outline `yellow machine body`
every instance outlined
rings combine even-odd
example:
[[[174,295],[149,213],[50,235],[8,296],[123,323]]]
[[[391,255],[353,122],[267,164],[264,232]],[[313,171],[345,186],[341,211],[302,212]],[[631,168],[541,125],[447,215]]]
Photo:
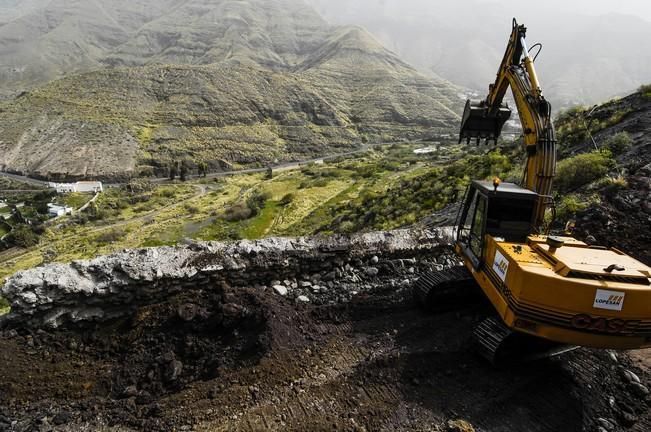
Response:
[[[554,251],[545,241],[545,237],[531,236],[525,244],[502,242],[487,234],[485,241],[485,265],[478,271],[468,261],[467,266],[486,295],[506,325],[514,330],[563,344],[616,349],[634,349],[651,346],[651,287],[649,283],[651,268],[618,251],[595,248],[570,238],[564,238],[565,244]],[[604,274],[604,270],[616,262],[626,269],[615,274]]]

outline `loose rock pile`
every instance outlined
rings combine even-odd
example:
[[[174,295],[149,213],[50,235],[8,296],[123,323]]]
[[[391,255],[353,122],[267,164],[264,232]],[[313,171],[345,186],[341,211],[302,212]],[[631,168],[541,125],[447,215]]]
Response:
[[[260,290],[272,290],[277,294],[304,303],[329,304],[348,301],[353,297],[368,291],[382,278],[382,285],[397,289],[408,286],[419,272],[452,265],[455,259],[449,248],[451,230],[443,228],[434,230],[405,230],[364,234],[351,237],[274,238],[233,243],[196,243],[185,246],[132,250],[87,261],[77,261],[70,264],[52,264],[22,272],[9,279],[0,292],[12,303],[12,310],[5,322],[36,327],[56,328],[68,323],[101,322],[128,315],[143,305],[153,304],[170,296],[189,290],[212,290],[225,284],[236,287],[254,287]]]

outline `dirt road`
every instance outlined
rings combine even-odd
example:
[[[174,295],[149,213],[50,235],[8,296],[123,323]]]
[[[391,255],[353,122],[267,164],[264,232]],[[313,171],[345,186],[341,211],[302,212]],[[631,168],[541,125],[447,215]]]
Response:
[[[597,431],[601,424],[612,425],[612,430],[651,431],[649,400],[624,372],[629,369],[646,385],[650,383],[651,353],[640,351],[631,355],[581,350],[560,358],[506,370],[495,370],[474,353],[469,331],[483,311],[478,307],[441,315],[424,314],[412,305],[407,291],[379,285],[371,295],[358,296],[352,303],[316,306],[297,304],[268,291],[225,287],[217,294],[189,292],[177,294],[164,303],[142,308],[132,318],[107,327],[64,332],[33,332],[5,330],[0,340],[0,430],[88,430],[305,431],[448,430],[448,421],[464,420],[478,431]]]

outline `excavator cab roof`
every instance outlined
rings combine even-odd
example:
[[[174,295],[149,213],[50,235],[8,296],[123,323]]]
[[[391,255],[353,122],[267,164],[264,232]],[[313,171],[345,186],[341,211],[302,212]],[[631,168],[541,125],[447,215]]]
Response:
[[[496,195],[503,196],[508,196],[513,198],[530,199],[536,199],[539,194],[513,183],[503,182],[500,183],[496,189],[494,183],[489,181],[472,181],[473,185],[481,192],[486,195],[492,196]]]

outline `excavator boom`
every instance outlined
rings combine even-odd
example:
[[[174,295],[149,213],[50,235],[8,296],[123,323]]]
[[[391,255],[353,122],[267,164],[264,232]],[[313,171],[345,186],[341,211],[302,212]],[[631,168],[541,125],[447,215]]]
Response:
[[[495,82],[490,85],[487,97],[481,101],[467,101],[462,119],[459,142],[475,140],[479,143],[482,139],[496,144],[504,125],[511,115],[511,109],[503,102],[507,89],[511,88],[518,110],[522,126],[527,157],[524,175],[525,186],[530,190],[539,194],[534,226],[537,231],[542,231],[545,212],[551,202],[552,181],[555,175],[556,155],[556,139],[551,117],[551,106],[543,95],[531,56],[526,44],[526,27],[517,23],[514,18],[511,33],[505,54],[499,68]]]

